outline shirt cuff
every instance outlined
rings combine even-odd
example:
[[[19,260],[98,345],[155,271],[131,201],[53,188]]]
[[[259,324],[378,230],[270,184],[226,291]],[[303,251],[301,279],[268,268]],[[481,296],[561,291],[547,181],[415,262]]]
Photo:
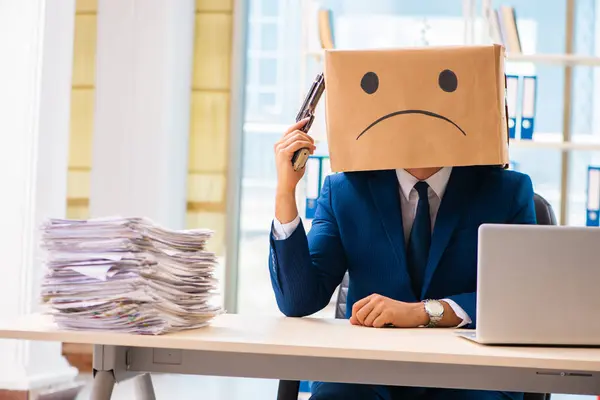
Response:
[[[456,328],[460,328],[471,323],[472,321],[468,314],[454,301],[449,299],[443,299],[442,301],[446,302],[451,307],[454,312],[462,321]]]
[[[296,215],[296,218],[289,223],[283,224],[274,217],[273,224],[273,231],[272,233],[275,240],[284,240],[290,237],[299,225],[300,221],[300,217]]]

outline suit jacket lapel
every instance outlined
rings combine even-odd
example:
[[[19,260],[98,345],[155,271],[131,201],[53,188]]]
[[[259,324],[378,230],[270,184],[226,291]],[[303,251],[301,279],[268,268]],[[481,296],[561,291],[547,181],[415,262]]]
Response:
[[[433,232],[428,261],[425,273],[424,282],[421,294],[421,298],[426,295],[435,271],[450,240],[460,218],[468,204],[472,194],[472,189],[478,185],[472,181],[476,178],[472,168],[458,167],[454,167],[447,186],[446,191],[442,199],[437,215]]]
[[[398,263],[401,276],[401,281],[405,283],[407,289],[412,293],[406,262],[405,240],[403,228],[400,199],[400,195],[397,177],[395,171],[390,170],[372,172],[369,181],[369,186],[373,200],[384,228],[393,250]]]

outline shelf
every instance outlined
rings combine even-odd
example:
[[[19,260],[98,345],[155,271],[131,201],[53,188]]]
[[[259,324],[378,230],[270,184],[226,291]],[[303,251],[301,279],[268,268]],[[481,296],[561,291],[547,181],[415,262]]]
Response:
[[[522,54],[506,53],[506,60],[513,62],[528,62],[540,64],[570,65],[575,66],[579,65],[584,66],[596,66],[600,67],[600,57],[590,56],[582,56],[574,54]],[[323,56],[323,51],[313,50],[304,52],[304,56],[313,58],[319,61]]]
[[[532,140],[526,140],[510,139],[510,148],[520,148],[543,149],[552,149],[565,151],[570,150],[596,151],[600,151],[600,143],[588,143],[566,142],[553,142],[549,141],[547,142],[543,142]]]
[[[304,53],[304,57],[311,58],[313,58],[319,61],[323,58],[324,54],[324,51],[312,50],[308,51],[305,51]]]
[[[507,61],[512,62],[526,62],[542,64],[549,64],[565,66],[567,65],[572,66],[600,66],[600,57],[592,56],[586,56],[571,54],[523,54],[507,53],[506,56]],[[312,50],[304,53],[305,57],[315,58],[319,62],[323,56],[323,51],[316,51]]]
[[[506,53],[507,60],[513,62],[525,62],[540,63],[561,65],[582,66],[600,66],[600,57],[590,56],[585,56],[570,54],[516,54]]]

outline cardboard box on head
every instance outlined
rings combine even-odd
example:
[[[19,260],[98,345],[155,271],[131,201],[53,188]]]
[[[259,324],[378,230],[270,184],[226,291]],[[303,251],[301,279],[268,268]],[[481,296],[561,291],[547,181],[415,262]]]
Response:
[[[326,118],[331,167],[334,172],[451,166],[484,165],[504,165],[508,163],[508,135],[505,102],[504,51],[500,45],[417,48],[390,50],[327,50],[325,56]]]

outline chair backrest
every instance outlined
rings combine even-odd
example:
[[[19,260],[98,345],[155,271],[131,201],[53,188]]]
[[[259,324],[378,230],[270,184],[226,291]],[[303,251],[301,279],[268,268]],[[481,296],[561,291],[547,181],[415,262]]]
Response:
[[[339,287],[335,313],[335,318],[340,319],[344,319],[346,316],[347,296],[348,290],[349,278],[348,273],[346,273]]]
[[[557,225],[557,221],[553,210],[549,202],[537,193],[534,196],[534,201],[536,214],[537,224],[540,225]]]
[[[541,196],[536,193],[534,196],[534,201],[536,214],[537,224],[542,225],[556,225],[557,223],[554,212],[549,202]],[[341,319],[345,318],[349,278],[347,273],[346,273],[339,288],[336,307],[335,318]]]

